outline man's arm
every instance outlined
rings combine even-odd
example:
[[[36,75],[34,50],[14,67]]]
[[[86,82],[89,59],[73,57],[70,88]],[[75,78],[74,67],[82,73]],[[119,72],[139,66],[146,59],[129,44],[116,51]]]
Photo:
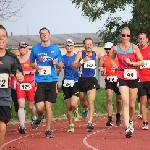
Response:
[[[81,59],[82,54],[81,51],[78,51],[74,62],[72,66],[72,69],[75,70],[80,67],[82,67],[80,66],[84,63],[83,59]],[[79,63],[79,61],[80,61],[80,62]]]
[[[118,46],[114,46],[112,49],[111,61],[112,69],[113,70],[118,69],[118,67],[115,62],[116,55],[117,47]]]

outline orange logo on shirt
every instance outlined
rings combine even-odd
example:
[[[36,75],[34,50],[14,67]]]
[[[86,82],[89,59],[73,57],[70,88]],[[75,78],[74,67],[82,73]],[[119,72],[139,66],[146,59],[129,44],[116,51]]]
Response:
[[[29,66],[29,64],[24,64],[24,68],[28,68]]]

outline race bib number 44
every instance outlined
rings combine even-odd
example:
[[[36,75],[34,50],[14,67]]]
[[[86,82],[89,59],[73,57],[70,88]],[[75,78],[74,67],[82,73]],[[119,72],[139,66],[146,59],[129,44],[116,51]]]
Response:
[[[73,87],[75,82],[73,81],[75,80],[64,80],[64,82],[63,86],[66,87]]]
[[[20,86],[20,90],[31,90],[32,88],[31,84],[29,83],[21,83]]]
[[[109,82],[117,82],[117,76],[109,76],[108,75],[107,80],[109,80]]]
[[[146,68],[150,68],[150,60],[144,60],[144,66],[140,66],[140,69]]]
[[[137,79],[137,71],[134,69],[124,69],[124,78],[127,79]]]
[[[8,88],[8,81],[9,75],[5,73],[1,74],[0,75],[0,88]]]
[[[39,66],[41,67],[41,71],[38,73],[41,75],[50,75],[51,73],[51,66]]]
[[[94,68],[96,68],[95,61],[96,60],[88,60],[88,61],[84,63],[84,68],[96,69]]]

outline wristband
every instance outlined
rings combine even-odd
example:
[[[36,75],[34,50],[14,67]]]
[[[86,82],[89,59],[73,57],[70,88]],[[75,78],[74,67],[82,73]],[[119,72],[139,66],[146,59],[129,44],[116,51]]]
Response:
[[[79,63],[82,65],[84,62],[82,58]]]

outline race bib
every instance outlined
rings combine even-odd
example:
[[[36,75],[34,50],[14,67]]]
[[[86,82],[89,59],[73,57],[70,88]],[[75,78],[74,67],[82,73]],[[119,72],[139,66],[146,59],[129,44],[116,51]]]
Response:
[[[8,81],[9,75],[5,73],[1,74],[0,75],[0,88],[8,88]]]
[[[84,68],[96,69],[94,68],[96,68],[95,64],[95,60],[88,60],[88,61],[84,63]]]
[[[20,86],[20,90],[31,90],[32,88],[31,84],[29,83],[21,83]]]
[[[51,73],[51,66],[39,66],[41,67],[41,71],[38,73],[41,75],[50,75]]]
[[[66,80],[65,78],[63,86],[66,87],[73,87],[75,82],[74,80]]]
[[[140,69],[146,68],[150,68],[150,60],[144,60],[144,66],[140,66]]]
[[[107,80],[109,80],[109,82],[117,82],[117,76],[109,76],[108,75]]]
[[[127,79],[137,79],[137,71],[134,69],[124,69],[124,78]]]

